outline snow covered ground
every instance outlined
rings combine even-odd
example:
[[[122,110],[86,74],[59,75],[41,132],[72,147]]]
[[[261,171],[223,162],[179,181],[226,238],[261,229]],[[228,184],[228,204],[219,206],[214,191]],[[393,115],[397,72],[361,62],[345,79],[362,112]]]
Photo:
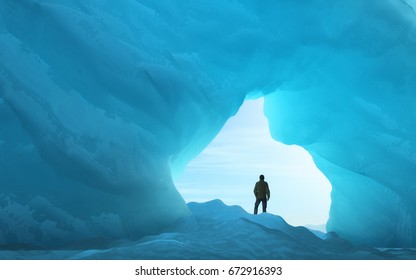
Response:
[[[26,248],[4,249],[0,252],[0,259],[150,259],[154,260],[163,259],[189,259],[193,260],[204,259],[363,259],[416,259],[416,251],[411,249],[378,249],[367,247],[357,247],[331,233],[326,234],[320,233],[321,239],[304,227],[293,227],[286,223],[281,217],[267,213],[263,213],[256,216],[248,213],[238,206],[228,206],[218,199],[203,203],[188,203],[188,205],[194,216],[179,221],[163,233],[153,236],[147,236],[138,240],[132,241],[121,240],[112,244],[106,244],[99,240],[90,240],[73,248],[64,248],[60,250],[30,250]]]

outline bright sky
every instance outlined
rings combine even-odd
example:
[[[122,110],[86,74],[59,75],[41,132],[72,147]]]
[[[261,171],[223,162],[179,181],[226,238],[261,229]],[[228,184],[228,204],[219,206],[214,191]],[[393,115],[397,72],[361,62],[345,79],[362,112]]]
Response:
[[[239,205],[252,214],[255,200],[253,192],[254,186],[260,174],[264,174],[266,180],[269,184],[271,192],[271,197],[268,203],[268,212],[281,216],[289,223],[293,225],[316,225],[325,224],[328,218],[331,185],[325,176],[318,170],[309,154],[302,148],[298,146],[290,146],[277,142],[271,138],[267,120],[263,113],[263,98],[255,100],[247,100],[236,115],[229,120],[219,134],[201,154],[189,163],[183,175],[175,181],[177,188],[187,202],[202,202],[214,199],[220,199],[228,205]],[[260,204],[259,213],[262,209]]]

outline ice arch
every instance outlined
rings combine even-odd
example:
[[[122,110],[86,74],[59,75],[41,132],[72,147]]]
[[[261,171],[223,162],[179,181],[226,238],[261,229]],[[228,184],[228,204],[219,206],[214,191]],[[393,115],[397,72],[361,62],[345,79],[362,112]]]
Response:
[[[413,246],[416,240],[415,177],[415,51],[415,13],[411,2],[401,1],[322,0],[298,1],[169,1],[127,0],[115,4],[111,1],[4,0],[0,4],[0,143],[1,189],[0,240],[2,244],[22,243],[57,246],[82,239],[133,237],[157,231],[188,212],[184,203],[172,184],[169,167],[179,168],[207,145],[228,118],[235,113],[247,94],[255,92],[266,96],[267,115],[271,123],[271,134],[279,141],[301,145],[307,149],[333,186],[332,204],[328,228],[357,243],[381,246]]]

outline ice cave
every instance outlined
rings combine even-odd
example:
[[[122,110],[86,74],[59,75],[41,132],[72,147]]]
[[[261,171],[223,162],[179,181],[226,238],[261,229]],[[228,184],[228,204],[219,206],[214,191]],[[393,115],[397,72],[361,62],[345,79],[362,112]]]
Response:
[[[298,0],[228,0],[224,1],[176,0],[78,1],[74,0],[1,0],[0,8],[0,248],[60,248],[71,245],[80,246],[89,240],[135,240],[157,235],[162,239],[177,221],[208,213],[204,207],[217,207],[220,214],[228,209],[217,200],[206,205],[186,204],[174,186],[171,173],[180,171],[212,141],[227,120],[236,113],[246,98],[263,97],[271,135],[276,141],[301,146],[309,152],[315,163],[332,184],[331,201],[327,230],[351,245],[384,248],[412,248],[416,246],[416,133],[413,129],[416,122],[416,2],[412,0]],[[259,215],[258,220],[231,207],[229,211],[240,217],[233,226],[259,227],[267,234],[273,232],[285,240],[279,246],[291,243],[282,237],[292,234],[309,236],[301,229],[295,231],[276,217],[266,220],[270,215]],[[296,258],[297,254],[275,255],[258,251],[256,255],[247,249],[243,258]],[[209,239],[208,226],[202,226],[191,236]],[[285,227],[284,233],[277,234],[276,224]],[[324,241],[314,241],[315,250]],[[237,259],[243,255],[226,255]]]

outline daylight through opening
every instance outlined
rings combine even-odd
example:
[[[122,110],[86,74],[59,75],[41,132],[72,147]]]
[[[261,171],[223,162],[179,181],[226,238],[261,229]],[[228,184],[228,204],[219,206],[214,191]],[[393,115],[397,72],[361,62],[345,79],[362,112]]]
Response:
[[[236,115],[229,119],[221,131],[205,150],[189,163],[183,174],[175,182],[177,188],[187,202],[203,202],[215,199],[220,199],[228,205],[239,205],[249,213],[253,212],[254,199],[253,188],[260,174],[264,174],[266,180],[269,184],[271,192],[271,198],[268,203],[268,212],[282,217],[292,225],[324,225],[328,219],[331,186],[329,181],[315,165],[309,153],[299,146],[282,144],[271,138],[267,120],[263,113],[263,97],[255,100],[246,100]]]

